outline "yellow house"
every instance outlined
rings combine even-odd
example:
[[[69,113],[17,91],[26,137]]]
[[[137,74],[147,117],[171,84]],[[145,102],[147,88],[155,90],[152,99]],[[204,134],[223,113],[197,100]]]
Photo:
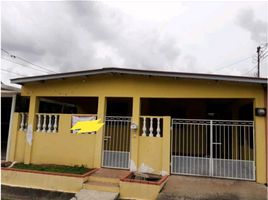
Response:
[[[116,168],[167,175],[171,174],[180,175],[205,176],[256,181],[263,184],[267,182],[267,117],[266,113],[267,79],[261,78],[185,73],[138,70],[117,68],[106,68],[101,69],[13,79],[12,83],[22,84],[21,95],[30,99],[28,112],[13,113],[13,124],[9,141],[8,160],[27,163],[42,164],[84,165],[91,168]],[[96,119],[101,119],[106,125],[96,133],[78,134],[69,130],[76,121]]]

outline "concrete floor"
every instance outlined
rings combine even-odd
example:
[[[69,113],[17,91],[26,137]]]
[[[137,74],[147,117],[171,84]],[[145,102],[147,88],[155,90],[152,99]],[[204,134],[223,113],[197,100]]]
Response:
[[[159,195],[157,200],[215,200],[263,200],[268,200],[267,187],[264,185],[258,184],[254,182],[237,180],[232,180],[212,178],[201,177],[183,176],[177,176],[173,175],[169,177],[169,178],[167,183]]]

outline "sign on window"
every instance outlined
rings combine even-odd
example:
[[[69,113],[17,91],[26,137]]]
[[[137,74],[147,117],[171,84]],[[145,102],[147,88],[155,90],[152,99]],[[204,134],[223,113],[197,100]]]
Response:
[[[81,116],[73,115],[72,118],[72,122],[71,127],[73,127],[77,122],[84,121],[89,121],[96,120],[97,118],[97,116]],[[77,130],[73,130],[72,133],[75,134],[79,131]],[[93,133],[95,133],[94,131]]]

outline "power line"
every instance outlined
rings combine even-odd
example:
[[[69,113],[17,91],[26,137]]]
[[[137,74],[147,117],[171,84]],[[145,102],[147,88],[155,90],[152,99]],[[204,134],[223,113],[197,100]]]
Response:
[[[251,68],[250,68],[247,72],[243,73],[247,75],[255,69],[256,71],[256,66],[255,66]]]
[[[1,48],[1,50],[9,55],[10,55],[7,51]]]
[[[0,49],[9,55],[11,56],[9,57],[16,58],[17,58],[27,63],[40,68],[46,70],[50,72],[56,73],[58,73],[54,71],[45,67],[35,64],[29,61],[24,58],[14,55],[11,54],[6,50],[2,48]]]
[[[25,76],[27,75],[23,75],[15,72],[10,71],[6,69],[1,68],[2,71],[13,74],[20,76]]]
[[[10,60],[3,57],[1,58],[9,62],[20,65],[23,67],[27,67],[26,68],[30,67],[31,69],[38,70],[38,71],[47,73],[49,72],[43,71],[41,70],[33,67],[24,65],[20,63],[13,61]]]
[[[217,68],[216,70],[219,70],[230,67],[234,65],[242,62],[249,59],[250,58],[252,58],[252,56],[248,56],[250,57],[247,57],[243,59],[236,61],[235,62],[222,67]]]

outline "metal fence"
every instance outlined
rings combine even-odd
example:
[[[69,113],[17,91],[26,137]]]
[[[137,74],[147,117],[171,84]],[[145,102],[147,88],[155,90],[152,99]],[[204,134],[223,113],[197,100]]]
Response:
[[[106,116],[105,120],[105,124],[103,144],[102,166],[104,167],[115,168],[127,169],[129,168],[130,156],[130,139],[131,139],[130,135],[131,117],[115,116]]]
[[[208,176],[248,180],[255,180],[255,167],[254,126],[253,121],[216,120],[183,119],[172,119],[171,156],[171,172],[174,174],[197,175],[202,176]]]

